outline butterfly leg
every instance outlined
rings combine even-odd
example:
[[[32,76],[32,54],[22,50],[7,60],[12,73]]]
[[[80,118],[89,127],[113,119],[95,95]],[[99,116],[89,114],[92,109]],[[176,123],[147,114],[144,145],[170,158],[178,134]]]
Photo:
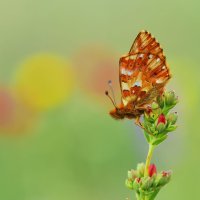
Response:
[[[135,120],[135,124],[141,128],[150,135],[153,136],[153,134],[148,131],[142,124],[140,120],[140,117],[137,117]]]

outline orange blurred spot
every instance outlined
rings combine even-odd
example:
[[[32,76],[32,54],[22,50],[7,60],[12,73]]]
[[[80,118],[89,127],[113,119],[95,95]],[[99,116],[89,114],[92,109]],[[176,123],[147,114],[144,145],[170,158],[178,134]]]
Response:
[[[76,68],[76,73],[78,77],[78,79],[80,83],[80,87],[84,90],[85,90],[90,93],[88,94],[98,95],[104,97],[104,93],[108,88],[108,81],[112,79],[113,87],[114,91],[115,89],[115,93],[119,93],[119,75],[118,56],[107,48],[99,45],[91,45],[82,49],[75,55],[74,56],[73,61],[74,59],[74,65]]]

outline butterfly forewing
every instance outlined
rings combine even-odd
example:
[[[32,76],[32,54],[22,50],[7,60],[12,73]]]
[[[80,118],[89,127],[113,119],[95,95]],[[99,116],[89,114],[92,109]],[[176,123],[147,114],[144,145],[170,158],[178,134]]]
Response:
[[[153,36],[149,32],[145,31],[141,31],[138,35],[133,43],[133,44],[129,52],[129,54],[136,53],[149,53],[157,55],[160,57],[164,57],[162,47],[161,49],[160,45]]]
[[[163,88],[170,77],[169,69],[167,65],[165,55],[164,57],[163,51],[159,44],[156,40],[148,31],[143,31],[138,34],[128,54],[120,58],[119,67],[119,76],[122,95],[122,101],[125,107],[130,101],[137,107],[150,103],[159,93]]]

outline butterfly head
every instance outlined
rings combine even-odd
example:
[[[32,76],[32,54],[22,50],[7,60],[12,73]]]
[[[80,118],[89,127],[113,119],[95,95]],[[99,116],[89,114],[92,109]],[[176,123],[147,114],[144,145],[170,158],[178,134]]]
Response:
[[[122,108],[120,108],[116,107],[115,109],[111,110],[109,114],[112,116],[110,117],[114,117],[113,118],[118,120],[119,119],[124,119],[125,117],[125,113],[124,113]]]

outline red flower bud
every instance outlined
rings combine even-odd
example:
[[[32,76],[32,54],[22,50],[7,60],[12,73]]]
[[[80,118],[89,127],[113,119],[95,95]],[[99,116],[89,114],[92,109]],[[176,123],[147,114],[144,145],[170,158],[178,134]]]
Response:
[[[154,164],[150,164],[148,171],[150,177],[151,177],[158,172],[157,171],[155,164],[154,166]]]
[[[164,115],[165,114],[161,114],[158,118],[158,121],[157,126],[160,122],[161,123],[165,124],[166,123],[166,119]]]
[[[167,177],[170,176],[171,172],[169,171],[162,171],[162,175],[163,177]]]
[[[141,180],[141,178],[138,178],[136,180],[138,184]]]

